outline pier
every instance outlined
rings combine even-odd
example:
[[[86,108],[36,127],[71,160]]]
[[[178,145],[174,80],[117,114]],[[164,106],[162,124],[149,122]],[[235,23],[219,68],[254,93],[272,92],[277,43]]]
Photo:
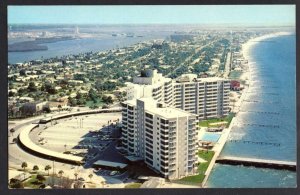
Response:
[[[296,171],[296,162],[288,161],[282,161],[265,159],[249,158],[239,157],[225,156],[223,157],[219,157],[216,161],[216,163],[234,165],[238,165],[251,166],[263,168],[268,168],[284,170]]]

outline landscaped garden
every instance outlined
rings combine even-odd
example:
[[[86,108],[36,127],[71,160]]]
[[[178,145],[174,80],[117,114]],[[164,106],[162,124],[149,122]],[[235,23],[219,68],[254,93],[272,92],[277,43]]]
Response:
[[[200,185],[204,179],[205,177],[205,173],[210,163],[210,162],[214,155],[214,151],[211,151],[201,150],[198,152],[198,156],[208,162],[203,162],[198,165],[198,173],[197,175],[185,177],[181,179],[176,181],[176,182],[181,183],[195,185]]]
[[[199,122],[199,126],[202,127],[217,127],[225,125],[227,126],[225,127],[229,127],[230,123],[231,123],[232,119],[235,115],[234,113],[229,113],[229,115],[225,117],[221,118],[214,118],[206,120],[203,120]]]

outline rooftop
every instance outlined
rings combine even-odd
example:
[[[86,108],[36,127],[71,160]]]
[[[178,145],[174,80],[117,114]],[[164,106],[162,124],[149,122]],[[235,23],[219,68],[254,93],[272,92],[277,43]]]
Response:
[[[94,165],[104,166],[109,167],[117,168],[118,167],[122,169],[126,167],[127,165],[127,164],[115,162],[109,161],[99,160],[95,162]]]

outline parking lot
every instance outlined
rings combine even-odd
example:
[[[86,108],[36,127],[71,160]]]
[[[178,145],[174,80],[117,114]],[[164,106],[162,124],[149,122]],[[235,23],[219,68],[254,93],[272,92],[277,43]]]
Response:
[[[39,129],[33,131],[30,135],[32,140],[37,144],[43,147],[59,152],[68,152],[73,154],[80,153],[85,153],[89,149],[97,149],[101,151],[105,150],[113,140],[118,137],[113,137],[112,135],[113,127],[108,127],[108,124],[115,123],[121,119],[121,113],[103,113],[99,114],[88,115],[82,116],[72,117],[51,122],[45,125],[40,125]]]

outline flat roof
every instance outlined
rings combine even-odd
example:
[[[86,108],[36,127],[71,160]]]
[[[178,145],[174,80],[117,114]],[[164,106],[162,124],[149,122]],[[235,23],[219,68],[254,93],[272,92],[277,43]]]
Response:
[[[228,81],[230,80],[220,77],[207,77],[205,78],[197,78],[197,81],[205,82],[209,82],[224,81]]]
[[[170,107],[165,107],[167,108],[153,108],[150,110],[148,111],[154,113],[165,118],[172,118],[183,117],[192,116],[193,114],[187,112],[182,110]]]
[[[127,165],[128,164],[115,162],[109,161],[99,160],[95,162],[94,165],[98,165],[102,166],[113,167],[115,168],[120,167],[122,169],[126,167]]]
[[[137,100],[139,100],[145,102],[145,111],[149,113],[155,114],[162,117],[167,118],[188,117],[186,116],[197,116],[194,114],[192,114],[183,110],[172,107],[157,107],[157,103],[160,103],[151,97],[144,97],[142,98],[134,99],[123,102],[132,106],[136,106],[137,102],[136,104]]]
[[[134,161],[132,162],[136,161],[140,161],[144,159],[143,158],[134,156],[130,155],[132,156],[124,156],[130,161]]]

